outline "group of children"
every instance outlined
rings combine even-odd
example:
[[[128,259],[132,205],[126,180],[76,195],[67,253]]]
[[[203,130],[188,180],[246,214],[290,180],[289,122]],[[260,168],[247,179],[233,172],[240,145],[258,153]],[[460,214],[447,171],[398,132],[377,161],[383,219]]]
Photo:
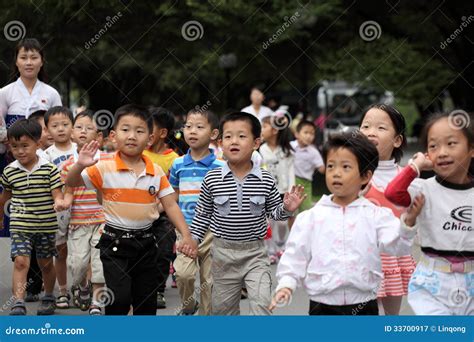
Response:
[[[362,116],[360,131],[333,136],[324,146],[322,158],[313,144],[316,128],[311,122],[301,121],[296,128],[296,141],[290,141],[289,128],[276,126],[271,115],[260,120],[253,114],[238,112],[227,114],[219,122],[215,114],[207,110],[192,110],[187,115],[182,134],[190,150],[180,158],[167,144],[174,125],[171,114],[164,109],[127,105],[117,109],[109,139],[114,142],[116,152],[108,154],[99,151],[103,137],[92,112],[86,111],[74,116],[66,107],[54,107],[44,114],[44,128],[32,117],[15,122],[7,131],[10,149],[16,161],[6,167],[2,176],[3,191],[0,206],[11,200],[10,226],[12,245],[14,302],[11,315],[26,315],[25,288],[30,260],[35,255],[43,276],[44,292],[37,314],[53,314],[56,307],[67,307],[70,302],[66,276],[68,262],[72,276],[74,303],[94,315],[102,314],[102,304],[96,294],[106,286],[114,298],[105,305],[106,315],[156,314],[156,308],[165,306],[164,285],[172,261],[182,305],[179,314],[225,315],[238,314],[242,288],[247,290],[251,315],[268,315],[276,307],[287,302],[298,286],[303,286],[310,298],[310,314],[379,314],[378,297],[386,314],[399,314],[402,295],[406,295],[416,314],[474,314],[474,241],[472,235],[472,163],[474,143],[472,126],[455,127],[447,115],[435,117],[428,123],[423,141],[427,146],[427,154],[418,153],[405,169],[398,166],[405,141],[405,122],[401,113],[389,105],[372,105]],[[311,181],[315,170],[325,174],[329,195],[324,195],[314,206],[311,200]],[[417,231],[423,254],[415,270],[411,247]],[[270,262],[278,260],[276,292],[272,298],[272,280]],[[270,225],[277,251],[269,251],[265,242]],[[300,209],[285,242],[286,227],[278,224],[295,216]],[[414,179],[423,171],[432,169],[437,175],[427,180]],[[48,133],[55,143],[42,153],[38,153]],[[222,155],[208,147],[218,141]],[[199,299],[195,298],[195,283],[199,273]],[[255,160],[256,150],[261,152],[262,169]],[[58,299],[53,294],[56,277],[59,285]],[[172,255],[176,228],[176,260]]]

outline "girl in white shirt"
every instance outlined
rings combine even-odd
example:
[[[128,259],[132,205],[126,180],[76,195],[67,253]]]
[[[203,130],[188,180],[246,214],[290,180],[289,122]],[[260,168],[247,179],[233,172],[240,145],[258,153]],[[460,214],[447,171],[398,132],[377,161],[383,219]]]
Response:
[[[290,137],[289,120],[283,116],[279,117],[275,116],[268,116],[262,119],[262,139],[265,143],[260,147],[259,151],[263,159],[262,167],[269,171],[275,180],[276,185],[282,198],[285,192],[289,191],[295,183],[294,164],[294,160],[293,149],[290,144]],[[279,222],[271,220],[270,224],[272,232],[272,238],[266,241],[271,263],[276,263],[281,255],[285,243],[285,239],[288,229],[286,221]],[[287,222],[291,228],[292,222]]]

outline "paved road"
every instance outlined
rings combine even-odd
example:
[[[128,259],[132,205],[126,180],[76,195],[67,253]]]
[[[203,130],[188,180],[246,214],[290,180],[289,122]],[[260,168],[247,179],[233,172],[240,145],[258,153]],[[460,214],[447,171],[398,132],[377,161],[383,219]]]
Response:
[[[0,315],[8,315],[9,311],[9,302],[11,302],[11,283],[12,263],[9,257],[10,242],[8,238],[0,238]],[[293,297],[290,305],[276,309],[274,313],[277,315],[307,315],[309,301],[307,296],[302,290],[298,289]],[[171,288],[169,279],[166,291],[167,309],[157,310],[157,315],[176,315],[180,305],[179,297],[177,289]],[[74,308],[65,310],[57,310],[57,314],[66,315],[85,315],[86,313]],[[401,312],[402,315],[408,315],[413,314],[411,310],[404,299]],[[241,300],[241,310],[242,314],[249,314],[248,300]],[[27,303],[28,314],[36,314],[36,310],[38,303]],[[276,266],[272,266],[272,274],[274,279]]]

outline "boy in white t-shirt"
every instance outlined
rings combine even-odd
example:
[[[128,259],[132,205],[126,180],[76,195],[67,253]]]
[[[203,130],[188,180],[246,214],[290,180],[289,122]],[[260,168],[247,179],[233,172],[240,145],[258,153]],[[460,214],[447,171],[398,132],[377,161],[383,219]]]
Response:
[[[77,145],[71,141],[73,126],[73,114],[67,107],[61,106],[57,106],[49,109],[45,114],[44,119],[45,125],[49,133],[54,140],[54,144],[45,150],[46,157],[52,163],[61,171],[63,163],[77,151]],[[56,245],[58,252],[55,262],[56,272],[60,292],[57,298],[56,306],[60,309],[65,309],[69,308],[69,302],[71,297],[67,290],[67,235],[69,215],[69,211],[58,212],[58,222],[59,228],[56,237]]]

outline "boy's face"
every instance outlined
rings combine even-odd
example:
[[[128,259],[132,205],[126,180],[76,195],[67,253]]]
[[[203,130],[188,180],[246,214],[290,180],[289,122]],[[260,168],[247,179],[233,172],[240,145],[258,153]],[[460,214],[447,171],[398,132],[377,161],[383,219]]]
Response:
[[[116,125],[115,129],[111,131],[110,136],[115,144],[117,150],[128,156],[134,157],[142,154],[142,153],[153,140],[153,136],[150,132],[146,121],[139,117],[131,115],[123,115],[119,120]]]
[[[184,127],[184,137],[186,142],[192,150],[201,148],[208,147],[211,141],[216,139],[218,135],[218,130],[216,129],[212,130],[211,126],[208,121],[206,117],[198,113],[193,113],[188,115]]]
[[[362,186],[370,180],[373,173],[369,172],[364,176],[360,176],[358,161],[355,155],[348,148],[337,148],[329,151],[327,156],[326,171],[325,175],[327,187],[333,195],[333,201],[336,203],[345,205],[350,203],[357,198]]]
[[[64,114],[60,113],[52,115],[49,119],[47,128],[53,139],[55,143],[65,143],[71,140],[72,130],[72,123],[69,117]]]
[[[91,118],[86,116],[82,116],[77,118],[73,128],[72,138],[74,142],[76,142],[79,148],[92,141],[97,140],[100,133],[97,132],[97,128],[95,124]]]
[[[24,135],[17,140],[13,138],[9,139],[10,148],[14,158],[22,165],[26,167],[30,167],[35,163],[37,159],[36,152],[39,147],[39,141],[37,142],[28,136]]]
[[[306,125],[301,128],[299,132],[296,133],[296,137],[299,145],[302,146],[307,146],[313,144],[315,137],[315,128],[309,125]]]
[[[48,148],[50,146],[54,144],[54,141],[52,137],[46,127],[44,122],[44,118],[41,117],[36,121],[41,125],[42,129],[42,133],[41,138],[39,142],[40,148],[44,150]]]
[[[224,124],[222,138],[222,145],[223,153],[228,162],[235,164],[249,162],[251,158],[253,151],[259,147],[260,143],[260,138],[255,138],[252,133],[251,124],[245,120],[239,120],[235,121],[229,121]]]

